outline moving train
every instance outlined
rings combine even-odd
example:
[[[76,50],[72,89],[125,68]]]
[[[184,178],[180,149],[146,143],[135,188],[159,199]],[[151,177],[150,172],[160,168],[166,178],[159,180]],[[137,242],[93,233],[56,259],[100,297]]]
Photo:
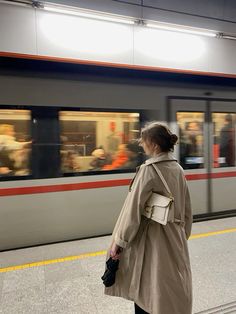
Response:
[[[91,64],[51,60],[33,60],[8,57],[2,57],[0,65],[2,70],[0,77],[0,193],[1,197],[0,220],[0,250],[4,250],[56,242],[110,234],[121,208],[136,167],[145,159],[137,143],[142,126],[149,121],[158,121],[168,124],[170,129],[180,137],[174,154],[184,169],[190,190],[195,219],[225,217],[236,214],[236,170],[235,141],[236,105],[235,78],[201,73],[130,68]]]

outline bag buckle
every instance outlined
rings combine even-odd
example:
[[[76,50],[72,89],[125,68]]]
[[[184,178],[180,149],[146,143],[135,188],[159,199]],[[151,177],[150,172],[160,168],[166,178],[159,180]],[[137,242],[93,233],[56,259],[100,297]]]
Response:
[[[153,208],[148,206],[147,206],[145,208],[145,215],[146,217],[151,219],[153,215]]]

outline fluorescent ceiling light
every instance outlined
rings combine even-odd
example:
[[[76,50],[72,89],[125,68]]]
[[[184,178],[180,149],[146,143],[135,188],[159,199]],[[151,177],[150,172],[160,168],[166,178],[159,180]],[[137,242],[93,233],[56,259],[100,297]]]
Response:
[[[199,28],[189,27],[175,24],[163,23],[164,22],[146,21],[141,19],[139,20],[131,17],[127,17],[108,13],[104,12],[90,10],[74,7],[63,5],[52,4],[46,2],[42,8],[47,11],[68,15],[72,15],[86,18],[112,22],[127,24],[131,25],[135,24],[152,28],[165,30],[168,31],[186,33],[194,35],[206,36],[211,37],[218,37],[219,32],[215,31],[207,30]]]
[[[128,24],[132,25],[136,22],[134,20],[116,15],[108,14],[100,12],[95,11],[78,9],[70,7],[64,6],[65,7],[60,6],[48,5],[44,5],[44,10],[53,12],[57,13],[73,15],[82,17],[95,19],[99,20],[115,22],[120,23]]]
[[[210,31],[201,29],[186,27],[178,25],[173,25],[165,23],[161,23],[147,22],[145,25],[148,27],[152,28],[161,29],[169,31],[178,32],[187,33],[195,35],[199,35],[211,37],[217,37],[217,32]]]
[[[218,38],[227,39],[232,40],[236,40],[236,36],[232,35],[223,34],[219,34]]]

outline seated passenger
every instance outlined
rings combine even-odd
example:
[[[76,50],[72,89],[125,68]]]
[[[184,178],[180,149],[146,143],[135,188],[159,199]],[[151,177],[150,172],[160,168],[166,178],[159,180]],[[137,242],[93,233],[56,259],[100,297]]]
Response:
[[[23,149],[15,150],[11,155],[11,156],[14,160],[14,167],[15,171],[14,174],[17,175],[30,175],[29,162],[31,150],[32,149],[26,148]]]
[[[31,141],[27,142],[22,142],[16,141],[15,134],[15,130],[13,125],[9,124],[0,124],[0,156],[1,172],[5,175],[13,175],[17,174],[21,175],[29,173],[28,164],[28,157],[30,150],[25,148],[31,145]],[[23,170],[20,165],[24,158],[26,162],[26,154],[27,156],[27,166],[25,161]],[[18,171],[25,170],[22,172],[16,173],[16,169]]]
[[[94,156],[94,159],[91,161],[90,166],[93,167],[89,170],[99,171],[97,170],[102,170],[102,168],[106,165],[111,164],[112,160],[110,154],[106,153],[102,146],[96,149],[92,152],[92,156]]]
[[[11,154],[6,150],[0,150],[0,165],[1,169],[0,173],[5,175],[8,174],[12,174],[12,173],[14,170],[14,159],[13,159]]]
[[[121,166],[122,169],[134,169],[138,166],[142,164],[144,160],[143,150],[142,149],[138,144],[134,143],[128,143],[126,146],[126,153],[128,157],[128,159],[126,163]]]
[[[26,146],[32,143],[30,142],[32,141],[26,142],[22,142],[16,141],[15,134],[15,130],[13,125],[7,124],[3,124],[1,125],[0,126],[0,151],[4,149],[10,151],[16,150],[17,149],[21,149]]]
[[[122,168],[123,165],[128,161],[128,157],[126,151],[126,145],[124,144],[120,144],[118,148],[118,151],[113,161],[110,165],[106,165],[101,169],[106,170],[112,170]]]
[[[7,176],[8,176],[12,174],[12,172],[8,167],[4,167],[0,166],[0,177]]]
[[[77,160],[77,155],[72,151],[64,151],[62,154],[62,168],[61,166],[62,173],[74,172],[78,172],[80,169],[80,167]]]

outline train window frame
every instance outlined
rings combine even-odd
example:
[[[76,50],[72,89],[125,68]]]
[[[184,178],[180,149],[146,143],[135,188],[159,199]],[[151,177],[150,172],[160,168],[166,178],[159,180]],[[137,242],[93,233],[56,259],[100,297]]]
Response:
[[[29,164],[30,174],[22,175],[18,175],[10,176],[12,175],[6,176],[0,176],[0,182],[11,181],[27,180],[31,180],[35,177],[33,177],[32,158],[32,145],[31,148],[31,155],[29,160]],[[13,104],[8,105],[4,104],[0,104],[0,110],[28,110],[30,113],[29,125],[30,125],[29,129],[31,137],[32,140],[33,129],[32,128],[32,106],[22,105],[11,105]]]
[[[83,112],[95,112],[102,113],[100,112],[113,113],[111,112],[118,113],[138,113],[139,115],[139,120],[140,132],[143,125],[144,119],[144,112],[145,110],[140,109],[134,110],[136,109],[105,108],[101,108],[85,107],[87,108],[79,107],[70,107],[60,106],[62,107],[57,107],[58,111],[58,122],[60,122],[59,119],[59,115],[60,111]],[[71,172],[61,173],[61,177],[71,177],[84,176],[103,175],[116,174],[129,173],[133,173],[137,170],[135,169],[115,169],[111,170],[106,170],[102,171],[98,170],[91,170],[85,171]],[[58,130],[60,136],[60,124]],[[61,141],[60,144],[61,146]]]

